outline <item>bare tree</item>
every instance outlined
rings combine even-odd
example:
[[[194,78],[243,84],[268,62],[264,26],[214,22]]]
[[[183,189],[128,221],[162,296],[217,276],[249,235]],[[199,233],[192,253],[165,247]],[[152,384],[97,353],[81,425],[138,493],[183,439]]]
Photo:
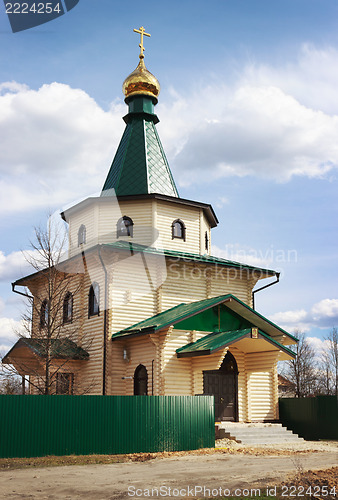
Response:
[[[298,340],[298,344],[291,347],[296,354],[296,358],[292,360],[288,360],[286,363],[286,368],[285,372],[288,379],[295,384],[296,397],[305,397],[313,394],[316,392],[317,380],[317,374],[315,356],[315,351],[307,341],[304,332],[296,331],[295,335]]]
[[[28,306],[22,318],[25,331],[20,334],[21,343],[34,352],[35,359],[16,358],[12,364],[20,375],[29,375],[28,383],[34,388],[33,392],[43,394],[66,393],[72,383],[71,375],[75,360],[84,360],[88,357],[87,350],[91,342],[81,337],[80,320],[83,313],[80,300],[77,300],[81,289],[82,274],[75,274],[73,269],[67,270],[67,261],[62,263],[62,257],[66,248],[67,236],[65,231],[49,217],[46,229],[35,228],[35,239],[31,244],[32,251],[25,253],[25,258],[36,272],[23,280],[26,287],[26,298],[28,302]]]
[[[332,389],[327,393],[332,395],[338,396],[338,329],[335,327],[333,327],[329,335],[325,339],[327,346],[325,354],[326,365],[327,369],[327,379],[328,377],[327,385]]]
[[[331,395],[333,390],[333,384],[332,386],[333,381],[330,358],[327,348],[322,354],[320,360],[320,366],[318,372],[318,380],[317,393],[321,395]]]
[[[18,377],[13,374],[6,373],[2,373],[0,376],[0,394],[9,395],[13,395],[22,394],[22,383]]]

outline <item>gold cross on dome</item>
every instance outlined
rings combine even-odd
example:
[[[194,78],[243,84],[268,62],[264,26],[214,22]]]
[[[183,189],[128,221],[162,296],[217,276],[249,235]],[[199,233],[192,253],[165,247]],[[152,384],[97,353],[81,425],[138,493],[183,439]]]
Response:
[[[150,37],[151,35],[145,32],[145,28],[143,26],[138,29],[134,29],[133,31],[140,34],[141,35],[140,40],[140,45],[139,43],[140,51],[140,56],[139,54],[140,59],[144,58],[144,54],[143,53],[145,49],[144,48],[143,41],[143,37],[146,36]]]

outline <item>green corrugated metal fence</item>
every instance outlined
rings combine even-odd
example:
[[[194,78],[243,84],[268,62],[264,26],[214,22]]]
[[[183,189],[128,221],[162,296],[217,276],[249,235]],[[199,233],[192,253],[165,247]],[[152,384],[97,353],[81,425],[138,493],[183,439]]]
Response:
[[[0,457],[28,457],[52,455],[87,454],[111,454],[187,450],[215,446],[214,407],[214,396],[28,396],[0,395]]]
[[[279,416],[280,420],[288,429],[292,430],[302,437],[309,440],[326,439],[338,439],[338,400],[336,396],[319,396],[308,398],[279,398]]]

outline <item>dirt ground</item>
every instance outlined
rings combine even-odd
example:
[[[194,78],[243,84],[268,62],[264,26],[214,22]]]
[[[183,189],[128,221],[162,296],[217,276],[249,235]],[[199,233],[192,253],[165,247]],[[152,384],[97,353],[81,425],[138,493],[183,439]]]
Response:
[[[297,444],[285,444],[276,448],[266,446],[254,447],[241,445],[227,440],[219,440],[216,449],[200,450],[193,452],[183,452],[152,454],[141,454],[109,457],[105,456],[77,457],[53,457],[34,459],[4,459],[0,461],[0,498],[13,499],[95,499],[156,498],[217,498],[233,496],[256,497],[260,494],[278,498],[329,498],[338,499],[338,442],[308,442]],[[336,490],[336,496],[332,495],[334,486]]]

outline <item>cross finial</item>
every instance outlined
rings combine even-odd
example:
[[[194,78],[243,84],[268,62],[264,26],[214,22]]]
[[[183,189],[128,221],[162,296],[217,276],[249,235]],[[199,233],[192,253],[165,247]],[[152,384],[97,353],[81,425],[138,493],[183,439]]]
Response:
[[[150,37],[151,35],[145,32],[145,28],[143,26],[138,29],[134,29],[133,31],[140,34],[140,43],[139,45],[140,49],[140,53],[139,58],[142,59],[144,58],[144,54],[143,53],[145,49],[144,48],[143,41],[143,37],[146,36]]]

